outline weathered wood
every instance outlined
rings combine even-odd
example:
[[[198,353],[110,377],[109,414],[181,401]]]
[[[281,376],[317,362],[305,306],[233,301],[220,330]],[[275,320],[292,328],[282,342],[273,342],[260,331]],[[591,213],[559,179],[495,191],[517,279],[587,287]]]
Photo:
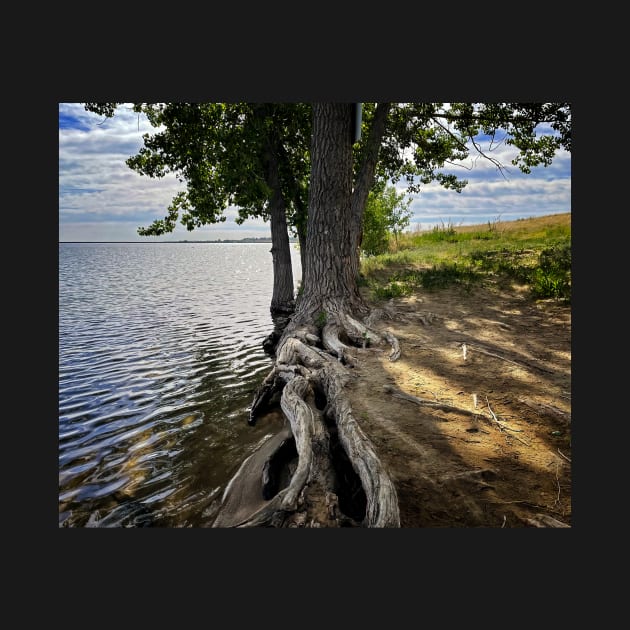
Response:
[[[359,525],[369,527],[400,527],[400,521],[397,494],[393,483],[376,454],[373,446],[354,418],[349,400],[343,391],[348,379],[347,367],[327,353],[290,336],[279,349],[275,367],[263,383],[266,397],[271,396],[274,388],[282,387],[280,405],[290,427],[298,457],[297,466],[288,485],[267,501],[261,500],[249,504],[256,508],[244,519],[242,509],[227,505],[222,510],[233,510],[236,514],[217,517],[215,526],[253,527],[264,526],[286,527],[299,526],[323,527],[358,526],[357,522],[344,513],[339,505],[336,490],[337,479],[333,469],[328,432],[321,413],[307,399],[314,399],[313,389],[318,388],[326,398],[328,415],[334,423],[339,441],[361,483],[366,500],[365,516]],[[238,496],[239,480],[232,480],[228,496]],[[260,474],[263,479],[266,464],[275,451],[271,451],[260,465]],[[251,474],[252,464],[246,470]]]
[[[400,516],[397,495],[393,482],[377,456],[371,443],[354,418],[349,400],[343,393],[345,378],[340,372],[340,368],[332,364],[323,370],[322,378],[329,405],[334,413],[340,441],[362,483],[367,500],[367,506],[364,525],[368,527],[400,527]]]
[[[550,527],[555,528],[570,528],[571,526],[545,514],[537,513],[534,518],[530,518],[526,519],[529,524],[535,527],[542,528]]]
[[[369,338],[370,345],[378,345],[383,341],[380,335],[376,331],[360,322],[354,318],[347,314],[345,314],[343,318],[344,329],[348,337],[357,345],[363,345],[364,340]]]
[[[401,355],[401,350],[397,338],[392,334],[388,331],[384,331],[383,334],[392,347],[392,350],[389,356],[390,361],[395,361],[399,359]]]
[[[284,440],[292,435],[288,426],[260,446],[254,453],[244,460],[236,473],[225,488],[221,501],[221,505],[211,527],[220,528],[236,527],[240,523],[267,506],[261,491],[262,472],[266,461],[271,457]]]
[[[274,367],[268,374],[256,392],[250,410],[248,422],[251,426],[255,424],[257,416],[267,408],[270,400],[278,388],[278,381],[277,383],[278,372]]]
[[[297,498],[304,486],[310,472],[313,455],[311,443],[315,429],[313,413],[304,400],[308,382],[304,377],[297,377],[285,386],[281,400],[281,407],[290,424],[295,441],[298,454],[298,464],[282,502],[282,509],[297,509]]]
[[[379,345],[384,343],[388,343],[393,347],[389,357],[392,362],[400,359],[401,351],[398,340],[390,331],[386,330],[378,331],[372,327],[366,326],[348,314],[343,315],[344,329],[348,337],[354,341],[357,345]]]
[[[325,349],[329,352],[337,357],[340,362],[346,360],[353,364],[353,360],[348,354],[350,347],[340,341],[339,336],[340,327],[335,321],[334,323],[327,323],[322,330],[322,342]]]

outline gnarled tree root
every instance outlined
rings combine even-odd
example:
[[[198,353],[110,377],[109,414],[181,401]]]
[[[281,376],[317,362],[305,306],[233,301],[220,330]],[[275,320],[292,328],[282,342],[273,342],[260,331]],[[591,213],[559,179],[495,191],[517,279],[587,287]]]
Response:
[[[322,335],[323,350],[311,344],[316,338],[308,331],[296,331],[279,345],[275,365],[262,384],[255,398],[249,421],[253,423],[257,414],[271,403],[281,389],[280,406],[290,425],[297,455],[297,464],[288,484],[246,518],[233,522],[220,511],[214,526],[257,527],[329,527],[352,526],[377,527],[401,527],[397,495],[393,483],[376,454],[371,443],[354,418],[350,403],[343,391],[349,375],[347,365],[352,365],[348,352],[350,348],[339,339],[343,333],[355,344],[370,334],[377,344],[386,341],[392,345],[392,361],[399,356],[400,350],[393,336],[387,337],[363,326],[359,322],[346,317],[325,326]],[[343,489],[341,476],[346,477],[332,453],[332,442],[341,447],[360,483],[361,500],[352,505]],[[270,458],[262,469],[269,472]],[[261,476],[261,488],[269,487]],[[231,491],[236,493],[235,484],[230,483]],[[226,491],[223,502],[231,494]]]

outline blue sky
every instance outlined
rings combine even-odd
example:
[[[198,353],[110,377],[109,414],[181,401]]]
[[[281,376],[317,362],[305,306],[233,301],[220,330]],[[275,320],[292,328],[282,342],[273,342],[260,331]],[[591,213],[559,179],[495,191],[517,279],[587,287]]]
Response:
[[[157,241],[234,239],[270,236],[269,224],[259,219],[248,219],[241,227],[235,223],[236,208],[226,209],[226,222],[189,231],[179,224],[172,234],[159,237],[139,237],[136,228],[149,226],[155,219],[163,218],[174,195],[186,188],[172,176],[156,179],[140,175],[126,166],[125,161],[143,146],[142,135],[155,131],[142,115],[135,114],[130,107],[120,106],[113,118],[109,119],[87,112],[81,103],[59,103],[59,241]],[[436,184],[426,185],[419,195],[412,195],[411,209],[413,213],[409,229],[430,229],[436,225],[465,225],[517,219],[571,211],[571,155],[563,151],[557,155],[551,166],[533,169],[531,174],[525,175],[509,164],[515,151],[502,144],[492,152],[492,156],[508,168],[502,175],[493,164],[482,158],[470,159],[459,167],[449,170],[469,182],[461,193],[445,190]]]

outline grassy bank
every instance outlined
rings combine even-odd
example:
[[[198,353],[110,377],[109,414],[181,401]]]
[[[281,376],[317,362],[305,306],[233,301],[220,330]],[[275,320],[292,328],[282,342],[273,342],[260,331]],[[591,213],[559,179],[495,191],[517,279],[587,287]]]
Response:
[[[369,289],[372,299],[381,300],[408,295],[419,289],[433,290],[448,286],[458,285],[468,292],[477,283],[493,281],[517,283],[527,288],[535,299],[556,299],[570,304],[571,294],[571,213],[565,213],[505,222],[495,221],[480,225],[456,227],[450,224],[438,226],[431,231],[406,233],[398,236],[398,242],[391,241],[389,253],[361,259],[361,284]]]

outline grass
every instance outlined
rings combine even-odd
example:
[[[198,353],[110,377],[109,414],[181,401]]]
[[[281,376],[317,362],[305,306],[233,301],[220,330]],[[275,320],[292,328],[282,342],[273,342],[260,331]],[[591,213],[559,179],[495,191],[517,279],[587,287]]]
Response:
[[[483,225],[456,227],[449,223],[425,232],[399,234],[397,251],[362,259],[360,284],[369,287],[374,299],[381,300],[408,295],[419,289],[434,290],[450,286],[458,286],[469,292],[476,284],[490,280],[516,282],[527,287],[534,299],[556,299],[570,304],[571,296],[571,213],[566,213],[506,222],[494,221]]]

